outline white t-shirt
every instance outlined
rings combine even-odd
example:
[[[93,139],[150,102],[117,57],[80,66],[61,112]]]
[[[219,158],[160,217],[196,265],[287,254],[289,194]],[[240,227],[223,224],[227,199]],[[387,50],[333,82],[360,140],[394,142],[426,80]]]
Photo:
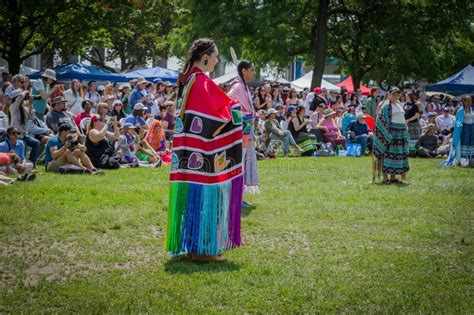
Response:
[[[83,111],[82,108],[82,103],[84,99],[78,94],[75,96],[72,91],[71,89],[64,91],[64,96],[68,103],[68,107],[70,112],[75,116]]]
[[[438,115],[440,116],[436,117],[436,122],[441,131],[443,130],[447,130],[449,131],[453,126],[454,128],[455,117],[451,115],[449,115],[446,117],[443,115]]]
[[[392,117],[391,121],[394,123],[405,124],[405,112],[401,106],[400,103],[394,103],[396,104],[392,104]]]
[[[315,94],[314,92],[309,92],[311,93],[308,93],[304,101],[305,111],[305,115],[312,116],[310,115],[314,112],[310,110],[311,103],[314,99],[316,95]]]

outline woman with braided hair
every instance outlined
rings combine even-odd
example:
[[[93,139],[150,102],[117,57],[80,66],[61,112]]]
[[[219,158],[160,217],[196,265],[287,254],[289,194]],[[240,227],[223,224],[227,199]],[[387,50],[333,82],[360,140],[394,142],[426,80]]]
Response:
[[[240,226],[243,187],[242,164],[242,117],[240,104],[230,99],[205,73],[213,70],[218,61],[218,51],[214,41],[205,38],[196,40],[190,48],[184,71],[179,78],[178,116],[176,116],[170,179],[166,250],[174,255],[187,254],[189,259],[202,262],[219,262],[224,261],[220,256],[224,251],[241,245]]]

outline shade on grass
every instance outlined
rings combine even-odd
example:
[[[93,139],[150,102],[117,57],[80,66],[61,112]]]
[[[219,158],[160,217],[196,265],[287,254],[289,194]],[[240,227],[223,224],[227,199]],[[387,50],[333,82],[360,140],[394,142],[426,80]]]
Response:
[[[370,158],[290,158],[260,162],[262,194],[245,198],[257,206],[255,210],[243,214],[242,226],[244,246],[225,255],[230,262],[218,265],[195,264],[182,259],[172,259],[163,252],[167,213],[167,170],[129,169],[107,172],[106,176],[67,176],[40,173],[36,181],[0,190],[1,260],[0,312],[28,313],[35,312],[127,313],[254,312],[374,312],[473,313],[473,284],[474,171],[470,169],[440,167],[437,160],[411,160],[410,185],[370,185]]]

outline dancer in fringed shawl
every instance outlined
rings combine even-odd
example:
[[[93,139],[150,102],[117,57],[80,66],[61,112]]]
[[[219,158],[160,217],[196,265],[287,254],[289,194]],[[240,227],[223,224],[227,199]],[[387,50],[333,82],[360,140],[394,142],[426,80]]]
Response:
[[[243,187],[242,164],[242,115],[239,103],[230,99],[205,73],[213,70],[218,61],[218,49],[211,39],[200,39],[195,41],[190,49],[183,74],[179,77],[180,85],[180,97],[178,101],[179,115],[176,119],[170,180],[166,250],[174,255],[188,254],[188,259],[205,262],[216,262],[225,261],[220,256],[224,251],[241,245],[240,225]]]
[[[463,98],[463,106],[457,110],[454,128],[454,131],[450,153],[448,159],[441,164],[445,166],[460,165],[465,166],[474,165],[474,115],[472,109],[472,97],[468,95]]]
[[[255,118],[253,104],[250,92],[247,86],[247,82],[249,82],[253,79],[255,72],[253,65],[248,61],[239,61],[237,66],[238,76],[231,82],[228,94],[230,98],[238,101],[242,107],[243,122],[242,127],[243,137],[242,141],[243,151],[244,187],[244,194],[257,194],[260,192],[258,187],[259,177],[256,152],[255,150],[254,135],[254,128]],[[244,202],[244,206],[248,206],[248,203]]]
[[[404,180],[409,169],[408,158],[408,135],[407,126],[405,120],[405,113],[398,100],[401,93],[397,87],[390,89],[389,99],[383,103],[377,115],[376,124],[374,130],[374,145],[373,149],[374,161],[374,172],[373,181],[375,178],[375,171],[377,170],[379,174],[383,172],[383,183],[394,183],[399,182],[396,175],[401,175],[401,180]]]

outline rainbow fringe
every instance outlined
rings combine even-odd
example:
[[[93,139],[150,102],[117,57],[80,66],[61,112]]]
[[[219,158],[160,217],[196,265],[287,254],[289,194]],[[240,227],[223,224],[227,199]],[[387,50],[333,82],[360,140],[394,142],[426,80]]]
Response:
[[[229,181],[219,184],[205,185],[181,182],[171,182],[169,192],[168,223],[166,243],[166,251],[176,255],[184,253],[191,253],[199,255],[214,255],[221,254],[224,250],[241,246],[242,241],[240,234],[243,176],[239,176]]]

